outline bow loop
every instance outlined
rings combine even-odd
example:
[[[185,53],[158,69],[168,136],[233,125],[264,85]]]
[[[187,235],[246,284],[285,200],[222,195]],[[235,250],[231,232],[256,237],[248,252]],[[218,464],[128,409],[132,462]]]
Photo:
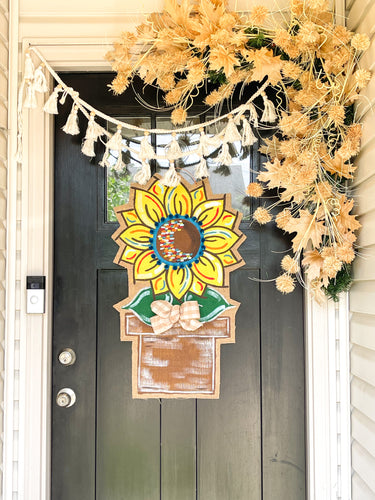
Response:
[[[199,306],[197,301],[189,301],[185,302],[181,305],[174,305],[164,300],[156,300],[151,305],[151,310],[156,314],[151,319],[151,324],[155,334],[160,334],[165,332],[177,324],[178,324],[184,329],[188,331],[194,331],[202,326],[202,324],[199,320],[200,316]]]

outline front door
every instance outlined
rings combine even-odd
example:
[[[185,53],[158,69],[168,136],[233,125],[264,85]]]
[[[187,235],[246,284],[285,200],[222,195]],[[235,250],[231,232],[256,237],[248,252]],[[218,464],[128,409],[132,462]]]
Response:
[[[237,314],[236,343],[221,347],[221,387],[219,400],[133,400],[131,394],[131,343],[120,341],[119,316],[113,305],[127,296],[127,271],[112,263],[118,248],[110,237],[117,227],[112,207],[126,202],[129,188],[129,175],[109,172],[98,166],[99,159],[91,162],[80,151],[82,136],[70,137],[61,131],[70,110],[68,103],[56,118],[55,140],[54,293],[52,428],[52,500],[305,500],[305,448],[303,298],[302,289],[283,297],[268,280],[279,274],[280,253],[287,251],[290,244],[274,226],[260,228],[249,222],[249,212],[255,208],[242,203],[246,186],[262,159],[255,150],[229,169],[212,172],[210,180],[214,193],[231,192],[233,205],[245,214],[241,229],[247,237],[239,251],[247,264],[231,275],[231,297],[242,304]],[[64,74],[63,79],[91,104],[106,113],[143,126],[169,127],[168,117],[159,118],[139,105],[131,92],[119,97],[111,96],[106,87],[112,76],[103,74]],[[55,399],[59,391],[68,388],[75,392],[77,402],[68,408],[58,406]],[[76,354],[75,364],[65,365],[59,361],[60,353],[68,348]],[[84,133],[86,121],[82,118],[79,126]],[[132,171],[132,159],[128,157],[129,171]]]

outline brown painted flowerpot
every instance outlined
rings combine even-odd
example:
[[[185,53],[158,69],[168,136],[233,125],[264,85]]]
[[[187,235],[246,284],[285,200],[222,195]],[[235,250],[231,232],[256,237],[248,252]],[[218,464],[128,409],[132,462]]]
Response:
[[[151,328],[142,322],[134,314],[126,314],[123,319],[125,323],[122,329],[123,334],[121,340],[133,340],[133,396],[142,398],[155,397],[167,398],[172,396],[186,398],[192,397],[211,398],[217,398],[219,393],[220,349],[220,343],[234,341],[230,336],[230,317],[219,317],[212,321],[203,324],[201,328],[193,332],[185,330],[180,326],[174,326],[162,334],[156,335]]]

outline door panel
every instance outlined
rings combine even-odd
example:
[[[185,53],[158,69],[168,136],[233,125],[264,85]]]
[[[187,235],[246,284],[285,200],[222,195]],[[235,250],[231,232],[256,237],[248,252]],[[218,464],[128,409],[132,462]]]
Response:
[[[198,498],[206,500],[222,500],[231,499],[256,500],[261,498],[261,438],[260,379],[259,337],[259,283],[250,279],[259,277],[259,271],[246,266],[231,274],[232,299],[243,301],[236,316],[236,344],[221,349],[221,382],[220,399],[211,401],[198,400],[197,420],[198,424],[198,461],[199,479]]]
[[[55,195],[55,238],[52,437],[52,500],[244,500],[305,499],[303,302],[301,288],[288,297],[276,292],[274,283],[258,282],[278,276],[280,252],[287,251],[291,244],[272,226],[261,228],[244,221],[241,228],[248,237],[239,250],[247,264],[231,275],[231,296],[242,303],[237,314],[236,343],[221,346],[221,394],[219,400],[132,400],[131,395],[131,343],[120,341],[119,317],[112,305],[127,296],[127,272],[112,263],[118,247],[110,238],[118,225],[107,220],[106,172],[80,153],[81,137],[66,136],[61,130],[70,111],[68,103],[56,118]],[[91,104],[109,114],[120,116],[140,116],[154,126],[157,117],[137,105],[133,94],[112,97],[106,87],[112,76],[100,74],[63,74],[63,79]],[[77,394],[77,404],[67,409],[58,407],[54,403],[58,389],[70,386]],[[58,353],[69,346],[77,353],[77,362],[70,367],[58,363]],[[214,192],[224,192],[229,185],[227,178],[214,174],[212,183]],[[239,204],[241,189],[235,174],[229,182]],[[251,151],[251,168],[257,170],[262,159],[256,151]],[[84,134],[85,123],[80,123]]]

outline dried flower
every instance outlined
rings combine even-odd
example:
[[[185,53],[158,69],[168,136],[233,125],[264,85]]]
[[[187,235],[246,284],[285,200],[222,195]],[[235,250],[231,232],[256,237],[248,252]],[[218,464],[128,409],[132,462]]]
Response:
[[[276,279],[276,286],[277,290],[284,294],[288,294],[294,291],[295,287],[294,279],[289,275],[285,273],[281,275]]]
[[[219,103],[220,102],[222,98],[220,92],[219,94],[218,90],[213,90],[205,99],[205,104],[209,106],[213,106]]]
[[[275,219],[276,224],[278,228],[285,230],[286,227],[288,223],[292,217],[290,210],[286,209],[285,209],[280,212],[277,215]]]
[[[300,271],[300,267],[296,259],[294,259],[289,255],[285,255],[287,256],[284,256],[281,262],[281,266],[283,270],[290,274],[296,274]]]
[[[351,40],[351,45],[355,50],[360,51],[364,51],[368,49],[370,45],[370,41],[369,37],[365,34],[362,34],[356,33]]]
[[[341,246],[337,246],[337,258],[346,263],[350,263],[354,260],[355,256],[354,250],[351,243],[345,243]]]
[[[178,125],[182,124],[186,121],[187,117],[187,112],[184,108],[180,107],[175,109],[174,109],[171,115],[171,120],[174,125]]]
[[[255,211],[253,215],[254,219],[260,224],[263,225],[268,223],[272,220],[272,216],[268,210],[266,208],[262,207],[258,207]]]
[[[122,94],[127,88],[128,87],[130,82],[129,75],[128,73],[123,73],[119,72],[111,84],[110,87],[116,95]]]
[[[335,126],[342,126],[344,123],[345,115],[345,111],[344,106],[340,105],[330,105],[328,109],[328,115],[330,119],[334,122]]]
[[[367,70],[363,69],[358,69],[354,74],[354,78],[359,89],[360,88],[361,89],[366,87],[368,83],[371,78],[371,72]]]
[[[282,71],[285,77],[288,78],[294,79],[294,80],[298,79],[301,74],[302,70],[299,66],[291,61],[284,61],[283,64]]]
[[[336,25],[332,33],[335,40],[333,40],[336,45],[345,45],[349,42],[353,35],[345,26],[338,25],[337,27]]]
[[[254,6],[251,11],[249,18],[249,22],[254,25],[258,26],[263,24],[266,19],[269,12],[267,8],[265,6],[259,5],[258,6]]]
[[[322,269],[324,273],[326,273],[329,278],[334,278],[342,266],[342,263],[336,256],[332,255],[333,256],[328,256],[324,258],[323,267]]]
[[[177,104],[180,100],[182,96],[183,92],[183,89],[181,88],[174,88],[174,89],[168,92],[165,96],[165,100],[168,105],[172,105]]]
[[[262,185],[259,183],[255,182],[248,184],[246,191],[247,195],[251,196],[252,197],[257,198],[262,196],[264,191]]]

